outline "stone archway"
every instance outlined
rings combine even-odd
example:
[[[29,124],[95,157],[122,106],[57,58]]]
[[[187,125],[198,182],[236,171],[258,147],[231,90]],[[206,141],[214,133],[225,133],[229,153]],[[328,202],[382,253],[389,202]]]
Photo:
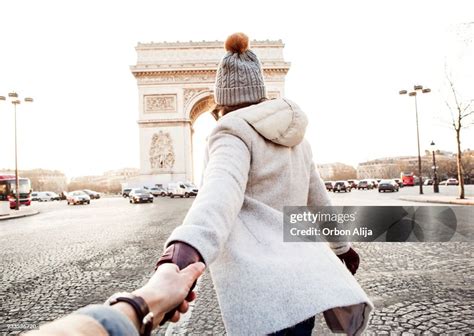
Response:
[[[140,176],[133,182],[138,185],[150,185],[172,181],[193,181],[192,142],[193,124],[201,114],[211,109],[214,105],[212,92],[218,63],[224,54],[223,43],[218,41],[205,42],[137,43],[137,64],[130,68],[137,81],[139,101],[139,116],[138,121],[140,141]],[[284,44],[280,41],[251,41],[252,50],[260,57],[269,98],[276,98],[284,95],[284,81],[290,65],[284,61],[283,54]]]
[[[194,124],[197,119],[200,115],[213,109],[215,105],[215,102],[211,92],[210,91],[210,95],[205,96],[196,101],[192,106],[189,112],[189,118],[192,126]]]

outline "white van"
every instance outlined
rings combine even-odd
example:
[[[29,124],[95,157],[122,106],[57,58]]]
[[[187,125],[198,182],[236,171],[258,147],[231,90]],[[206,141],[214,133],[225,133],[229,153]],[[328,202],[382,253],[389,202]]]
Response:
[[[31,196],[31,200],[34,201],[45,202],[49,201],[60,200],[60,199],[59,195],[54,192],[48,192],[32,192]]]
[[[177,181],[179,182],[173,182],[168,184],[168,189],[167,187],[168,194],[172,199],[176,196],[180,196],[181,198],[185,197],[188,198],[191,196],[196,196],[198,192],[198,188],[191,183],[187,182]]]

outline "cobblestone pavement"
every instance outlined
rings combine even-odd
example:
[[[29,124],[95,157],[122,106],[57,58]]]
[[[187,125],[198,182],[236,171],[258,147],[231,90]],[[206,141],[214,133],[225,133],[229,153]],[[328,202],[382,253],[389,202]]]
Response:
[[[366,335],[436,335],[440,334],[457,335],[474,335],[474,258],[473,245],[469,243],[359,243],[354,245],[361,257],[361,265],[356,276],[362,286],[374,302],[375,308],[370,320]],[[199,285],[199,295],[190,319],[176,326],[173,334],[185,335],[190,332],[197,335],[222,335],[225,330],[219,314],[217,301],[209,274],[207,272]],[[318,315],[317,323],[313,335],[331,335],[322,318]]]
[[[143,284],[149,276],[165,240],[173,228],[181,222],[192,200],[159,198],[152,204],[131,205],[122,199],[104,199],[95,201],[89,206],[68,206],[64,203],[47,203],[35,205],[42,208],[39,215],[0,223],[0,273],[0,335],[15,335],[28,328],[59,317],[89,303],[103,302],[113,291],[129,291]],[[377,306],[370,320],[368,335],[469,334],[474,334],[474,251],[472,243],[452,243],[359,243],[355,245],[361,257],[361,266],[356,277]],[[198,284],[198,298],[191,311],[175,326],[166,325],[157,331],[156,335],[223,335],[225,331],[210,276],[207,272]],[[314,335],[327,335],[329,331],[319,316]]]
[[[181,222],[192,201],[191,199],[177,199],[159,198],[152,204],[129,204],[127,200],[118,198],[94,200],[90,205],[67,206],[65,202],[43,203],[34,205],[41,208],[41,213],[35,216],[0,222],[0,271],[1,275],[0,288],[0,334],[14,335],[25,329],[59,317],[89,303],[100,303],[113,293],[119,291],[130,291],[140,286],[149,278],[166,239],[174,226]]]

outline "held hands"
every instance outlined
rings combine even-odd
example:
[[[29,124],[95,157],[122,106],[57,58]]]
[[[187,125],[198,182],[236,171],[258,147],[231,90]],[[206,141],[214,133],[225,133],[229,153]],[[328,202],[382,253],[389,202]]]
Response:
[[[176,308],[170,319],[172,322],[176,322],[180,319],[180,314],[188,311],[189,303],[195,299],[195,293],[191,290],[193,285],[197,279],[205,270],[205,266],[201,261],[190,265],[180,271],[177,265],[169,263],[161,266],[150,279],[147,284],[134,292],[133,294],[140,296],[147,302],[151,310],[154,314],[154,327],[158,326],[159,322],[163,320],[164,314]]]
[[[342,254],[338,255],[337,255],[341,261],[345,264],[349,271],[354,275],[356,272],[359,266],[360,260],[359,256],[352,247],[346,252]]]
[[[176,241],[166,249],[164,253],[160,258],[157,263],[156,268],[158,270],[165,266],[165,264],[172,264],[176,265],[179,269],[183,269],[194,263],[203,261],[203,259],[197,250],[191,246],[187,244],[182,242]],[[176,323],[175,317],[176,313],[180,311],[180,306],[176,306],[168,310],[164,317],[161,321],[160,325],[162,325],[169,320]],[[189,295],[194,295],[191,291],[195,288],[196,281],[193,282],[189,289]],[[179,312],[178,314],[178,320],[179,318]]]

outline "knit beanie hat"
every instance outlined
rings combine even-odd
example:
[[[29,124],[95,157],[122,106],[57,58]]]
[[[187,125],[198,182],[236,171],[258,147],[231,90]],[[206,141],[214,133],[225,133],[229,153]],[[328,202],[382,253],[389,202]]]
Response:
[[[257,56],[249,48],[249,41],[247,36],[242,33],[235,33],[227,38],[225,45],[227,53],[223,58],[218,66],[215,87],[215,101],[218,105],[233,106],[245,103],[253,103],[257,102],[266,96],[265,88],[261,66]]]

